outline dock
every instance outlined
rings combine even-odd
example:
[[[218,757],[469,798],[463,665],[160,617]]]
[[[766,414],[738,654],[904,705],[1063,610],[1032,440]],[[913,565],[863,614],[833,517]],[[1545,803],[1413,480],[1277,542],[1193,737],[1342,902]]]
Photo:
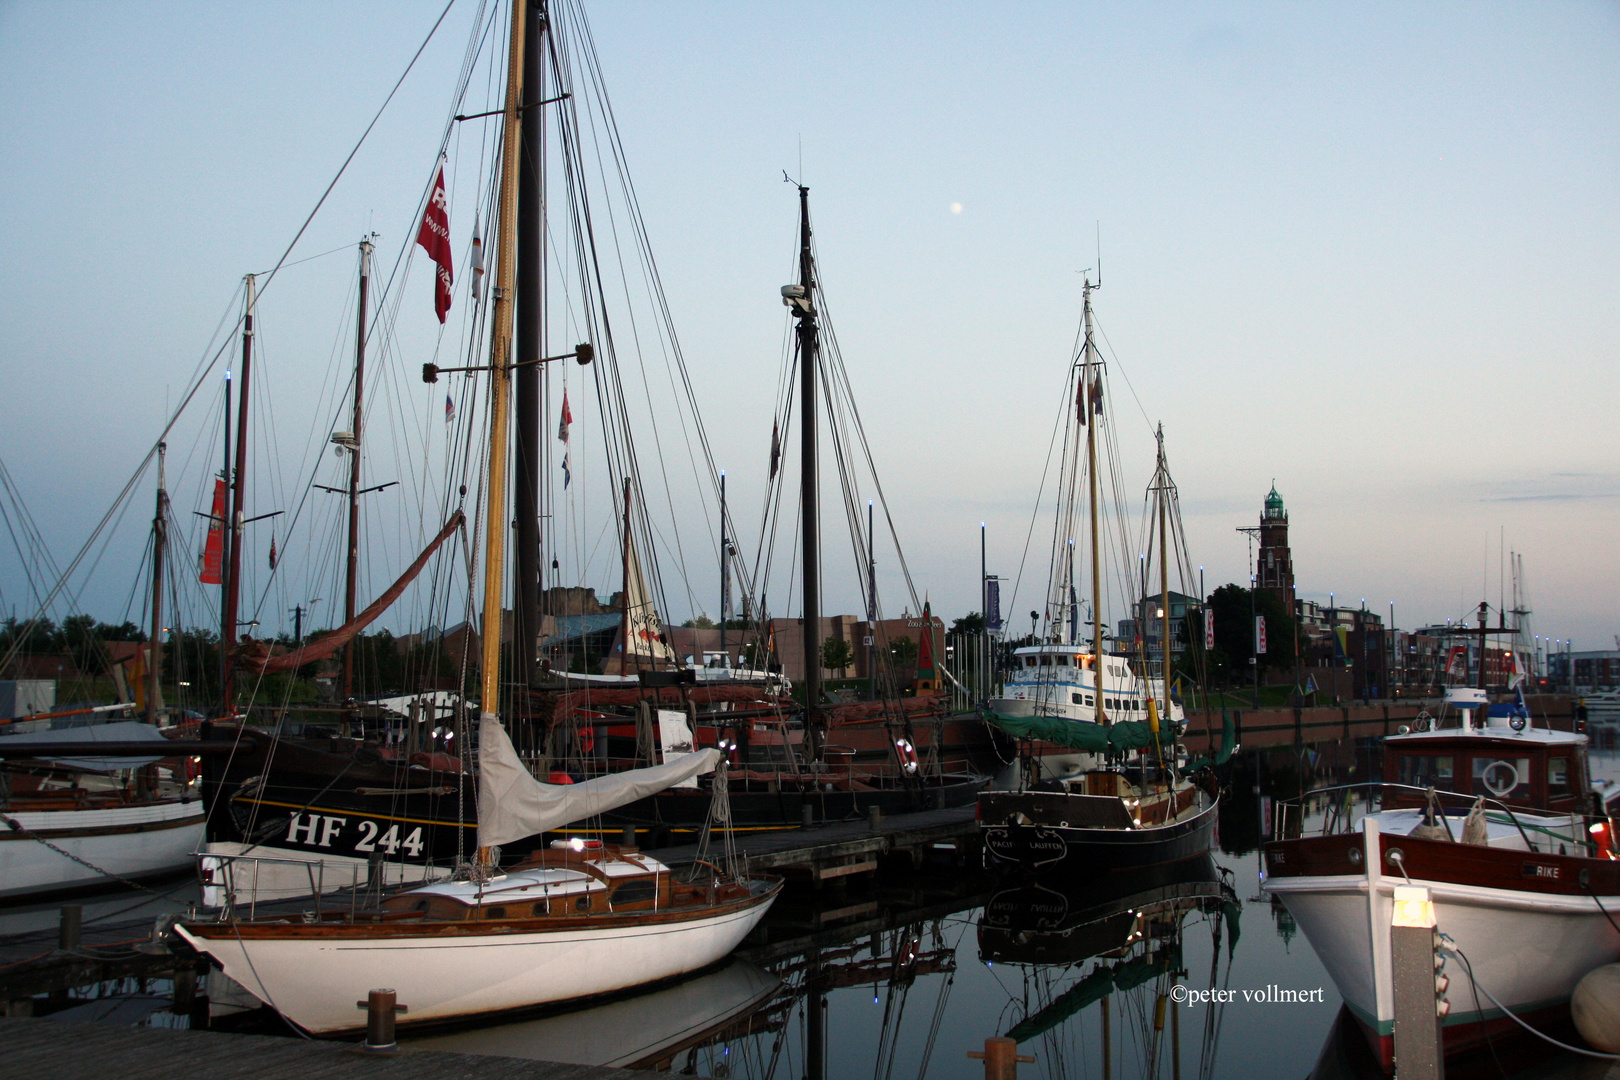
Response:
[[[735,839],[735,848],[750,870],[776,872],[819,888],[825,884],[855,874],[875,873],[882,858],[903,855],[918,866],[931,849],[950,846],[959,857],[976,858],[978,831],[974,805],[948,809],[926,811],[795,829],[745,834]],[[678,867],[692,864],[699,857],[697,844],[657,849],[651,853],[667,865]]]
[[[449,1052],[403,1050],[381,1053],[366,1052],[353,1043],[265,1036],[34,1019],[0,1018],[0,1045],[5,1045],[7,1073],[37,1080],[77,1080],[100,1075],[116,1075],[122,1080],[171,1080],[180,1071],[221,1080],[371,1080],[465,1080],[645,1080],[646,1074],[618,1069]]]

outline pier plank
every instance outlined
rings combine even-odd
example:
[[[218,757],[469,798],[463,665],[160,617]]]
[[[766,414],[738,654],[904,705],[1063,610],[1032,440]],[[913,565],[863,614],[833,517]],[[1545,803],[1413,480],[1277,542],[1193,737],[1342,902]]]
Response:
[[[35,1080],[79,1080],[100,1075],[116,1076],[121,1080],[170,1080],[178,1074],[206,1076],[213,1080],[487,1080],[636,1080],[646,1074],[613,1068],[532,1061],[463,1053],[405,1050],[387,1054],[369,1054],[356,1050],[353,1043],[198,1031],[125,1027],[109,1024],[0,1018],[0,1045],[5,1047],[5,1072]]]

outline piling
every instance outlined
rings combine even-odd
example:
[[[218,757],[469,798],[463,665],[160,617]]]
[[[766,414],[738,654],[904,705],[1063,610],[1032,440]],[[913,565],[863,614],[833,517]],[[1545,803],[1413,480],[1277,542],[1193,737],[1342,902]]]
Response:
[[[367,1034],[363,1049],[368,1052],[391,1052],[397,1048],[395,1033],[395,1014],[408,1011],[406,1006],[396,1003],[396,990],[388,988],[369,990],[367,1001],[358,1001],[355,1007],[367,1009]]]
[[[1035,1057],[1017,1054],[1017,1043],[1014,1039],[1005,1037],[990,1037],[985,1040],[984,1052],[970,1051],[966,1054],[970,1059],[983,1060],[985,1080],[1017,1080],[1017,1063],[1034,1063]]]
[[[1437,975],[1438,935],[1432,902],[1427,887],[1397,886],[1394,891],[1394,908],[1391,932],[1392,961],[1391,970],[1394,1000],[1394,1056],[1400,1080],[1441,1080],[1444,1075],[1441,1042],[1441,1004],[1436,997],[1443,989],[1443,975]]]
[[[67,905],[60,908],[59,935],[59,948],[64,951],[77,950],[81,945],[82,913],[82,905]]]

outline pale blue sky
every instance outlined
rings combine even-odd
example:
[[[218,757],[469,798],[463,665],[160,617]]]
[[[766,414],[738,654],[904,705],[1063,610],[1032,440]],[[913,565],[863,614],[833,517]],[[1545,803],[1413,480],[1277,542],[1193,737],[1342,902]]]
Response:
[[[1079,310],[1079,271],[1094,264],[1099,224],[1105,274],[1096,316],[1141,408],[1119,414],[1122,450],[1149,480],[1152,422],[1164,422],[1194,558],[1213,585],[1246,576],[1244,539],[1274,478],[1290,509],[1300,593],[1396,605],[1398,623],[1445,620],[1498,593],[1499,539],[1523,554],[1537,632],[1601,648],[1620,630],[1620,460],[1612,420],[1620,396],[1620,6],[1569,4],[923,4],[603,3],[590,7],[596,42],[681,341],[738,506],[757,503],[784,316],[775,293],[792,271],[794,199],[781,171],[800,171],[811,188],[824,285],[917,582],[947,617],[977,607],[978,522],[989,523],[991,572],[1016,568]],[[0,3],[0,199],[9,210],[0,263],[0,356],[9,393],[0,453],[63,562],[106,510],[207,346],[243,273],[272,266],[436,16],[441,4],[139,4]],[[345,247],[372,228],[391,267],[437,143],[474,7],[461,0],[293,258]],[[296,457],[332,391],[310,373],[341,352],[338,328],[353,256],[340,253],[275,283],[263,309],[277,421]],[[83,604],[102,618],[120,614],[151,500],[139,497]],[[437,323],[409,292],[398,332],[400,371],[429,356]],[[11,549],[0,556],[4,604],[28,606]],[[443,398],[400,381],[395,393],[421,415]],[[855,611],[854,589],[829,586],[828,607]]]

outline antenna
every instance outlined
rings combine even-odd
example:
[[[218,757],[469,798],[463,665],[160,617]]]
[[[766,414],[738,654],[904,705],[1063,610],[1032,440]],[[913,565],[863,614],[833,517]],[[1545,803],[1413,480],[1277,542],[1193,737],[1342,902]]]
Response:
[[[1102,277],[1100,247],[1100,219],[1094,223],[1096,232],[1097,266],[1098,277],[1097,288],[1102,287]]]

